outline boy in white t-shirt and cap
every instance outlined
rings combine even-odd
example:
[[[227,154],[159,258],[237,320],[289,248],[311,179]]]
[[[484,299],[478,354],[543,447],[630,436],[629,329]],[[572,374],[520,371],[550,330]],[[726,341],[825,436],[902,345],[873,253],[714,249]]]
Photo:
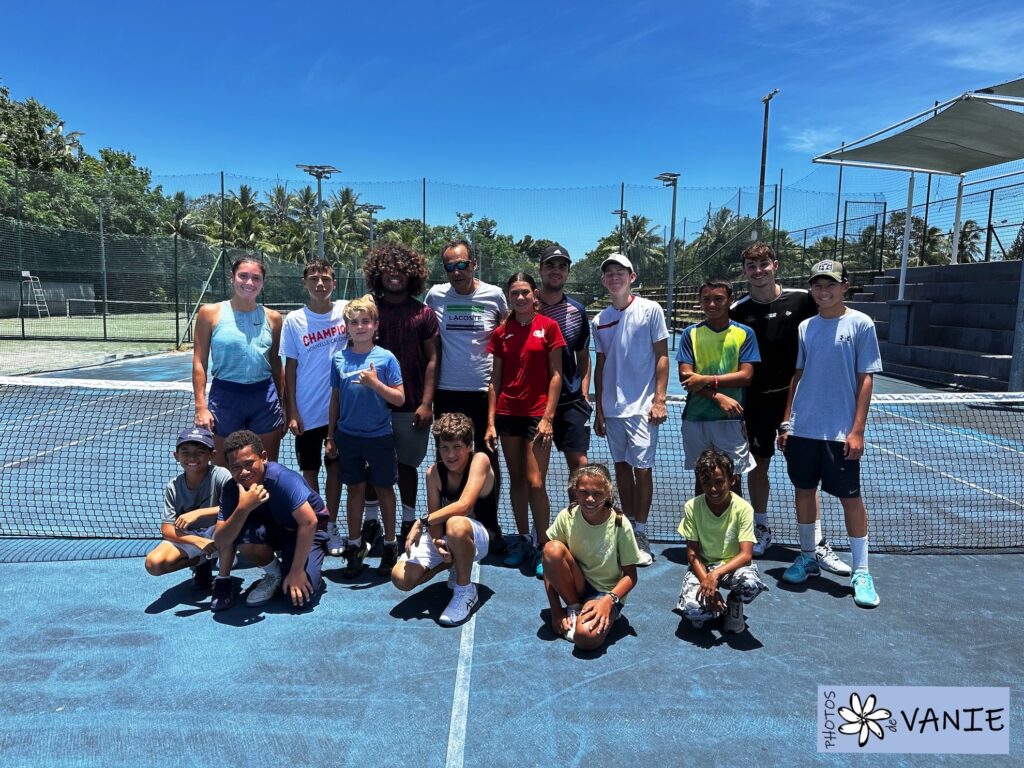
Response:
[[[618,253],[613,253],[601,263],[602,282],[610,293],[611,305],[600,312],[593,322],[593,336],[596,350],[595,383],[595,434],[606,437],[615,466],[616,482],[623,511],[632,524],[641,553],[640,566],[650,565],[654,560],[646,533],[646,525],[653,494],[653,471],[659,426],[667,418],[666,401],[669,370],[668,333],[663,310],[659,304],[632,294],[631,287],[637,276],[629,259]]]
[[[319,493],[318,477],[323,461],[327,466],[325,489],[325,500],[330,517],[327,550],[331,556],[340,556],[344,548],[344,542],[336,526],[341,490],[340,478],[334,466],[338,458],[324,457],[324,445],[329,435],[328,414],[330,399],[330,374],[333,355],[345,347],[347,341],[344,309],[348,302],[343,300],[332,301],[335,281],[333,266],[324,260],[314,259],[305,265],[302,282],[309,295],[309,302],[302,309],[289,312],[284,321],[281,342],[281,353],[285,360],[286,397],[289,417],[288,428],[295,437],[295,447],[300,471],[310,488]]]

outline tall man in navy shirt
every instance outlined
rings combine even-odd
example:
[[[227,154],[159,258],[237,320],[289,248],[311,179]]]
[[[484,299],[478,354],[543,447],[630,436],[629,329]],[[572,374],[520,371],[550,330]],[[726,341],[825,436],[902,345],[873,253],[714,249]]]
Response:
[[[301,475],[275,462],[269,461],[259,436],[248,430],[240,430],[229,435],[223,448],[227,467],[234,481],[224,486],[214,537],[220,557],[220,571],[213,588],[212,611],[223,611],[235,603],[230,575],[236,548],[246,558],[263,569],[265,575],[249,593],[246,603],[251,606],[260,605],[272,599],[281,587],[295,607],[309,606],[322,585],[321,576],[329,517],[324,500],[306,484]]]

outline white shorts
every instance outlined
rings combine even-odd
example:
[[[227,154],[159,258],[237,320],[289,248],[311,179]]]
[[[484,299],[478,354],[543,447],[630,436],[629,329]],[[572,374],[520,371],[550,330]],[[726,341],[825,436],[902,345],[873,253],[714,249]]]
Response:
[[[402,554],[401,560],[417,564],[428,570],[438,567],[444,562],[433,541],[426,531],[421,531],[421,535],[412,548],[410,555]],[[487,529],[475,519],[469,518],[473,531],[475,550],[474,562],[480,561],[488,555],[490,538]]]
[[[606,437],[612,459],[616,463],[626,463],[637,469],[648,469],[654,466],[658,437],[659,426],[650,424],[646,414],[629,417],[605,418]]]
[[[202,553],[200,549],[194,545],[186,543],[174,542],[169,542],[185,555],[189,560],[199,557]],[[215,526],[209,526],[208,528],[200,530],[189,530],[186,534],[193,535],[198,535],[213,541]],[[216,559],[216,554],[214,557],[209,559]]]
[[[705,450],[713,447],[729,456],[733,460],[735,474],[746,474],[756,466],[756,461],[749,450],[744,420],[688,421],[684,419],[682,423],[682,433],[685,458],[685,469],[694,470],[700,454]]]

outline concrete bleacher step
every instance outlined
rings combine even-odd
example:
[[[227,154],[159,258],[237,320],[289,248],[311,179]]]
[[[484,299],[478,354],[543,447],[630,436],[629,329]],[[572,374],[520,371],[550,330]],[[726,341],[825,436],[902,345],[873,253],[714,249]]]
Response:
[[[1011,355],[996,355],[938,346],[907,346],[894,344],[887,342],[880,342],[883,362],[926,368],[947,374],[962,374],[987,377],[1008,382],[1011,359]]]
[[[1011,354],[1013,346],[1014,334],[1012,330],[937,325],[933,324],[929,330],[929,340],[937,346],[968,350],[986,354],[1005,355]]]
[[[1016,304],[1019,287],[1016,282],[983,282],[967,283],[942,281],[944,282],[910,283],[905,284],[904,299],[909,300],[926,300],[936,302],[961,301],[967,303],[992,304]],[[871,301],[891,301],[897,299],[899,288],[898,284],[888,284],[884,285],[868,284],[863,287],[861,292],[854,295],[854,300]]]
[[[916,382],[928,384],[936,384],[968,390],[985,391],[1007,391],[1007,381],[990,377],[942,371],[884,361],[884,375]]]
[[[873,318],[876,322],[889,320],[889,306],[886,302],[882,302],[855,300],[851,300],[846,303],[848,307],[857,310],[866,314]]]
[[[1000,330],[1014,330],[1016,321],[1016,306],[1005,304],[963,303],[953,302],[933,302],[930,308],[930,322],[935,325],[954,326]]]
[[[908,269],[908,282],[920,283],[925,282],[933,283],[950,282],[987,282],[991,283],[1010,282],[1017,283],[1020,277],[1021,261],[988,262],[949,265],[914,267]],[[884,275],[888,277],[895,277],[898,283],[900,268],[886,269]]]

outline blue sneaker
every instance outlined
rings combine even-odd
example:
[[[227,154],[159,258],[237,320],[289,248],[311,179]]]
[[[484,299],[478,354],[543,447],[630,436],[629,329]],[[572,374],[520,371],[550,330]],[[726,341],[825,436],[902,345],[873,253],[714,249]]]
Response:
[[[540,579],[544,579],[544,570],[543,565],[542,550],[538,548],[535,552],[534,557],[534,568],[536,577]]]
[[[875,589],[872,576],[867,570],[859,570],[854,572],[851,581],[854,591],[854,599],[857,606],[868,608],[873,608],[879,605],[880,599]]]
[[[506,556],[503,562],[507,567],[520,567],[528,557],[532,548],[528,537],[519,535],[513,539],[512,543],[508,547]]]
[[[793,564],[786,568],[783,574],[783,580],[788,583],[795,584],[803,583],[811,576],[816,576],[820,575],[820,568],[814,555],[801,552]]]

